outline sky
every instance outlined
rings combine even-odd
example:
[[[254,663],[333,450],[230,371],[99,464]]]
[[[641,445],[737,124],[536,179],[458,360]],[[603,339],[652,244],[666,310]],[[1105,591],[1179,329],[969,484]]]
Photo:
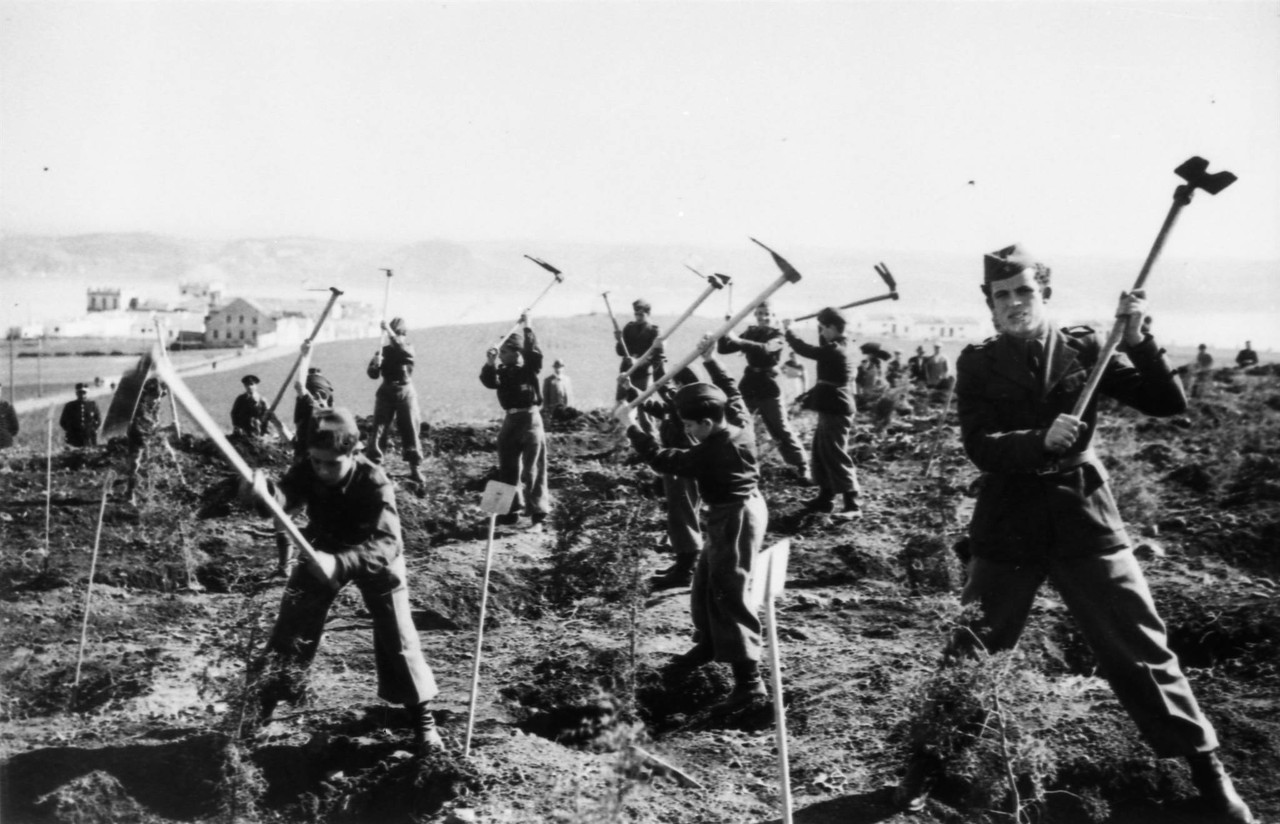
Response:
[[[978,253],[1017,241],[1058,254],[1145,255],[1179,182],[1172,169],[1194,154],[1240,178],[1217,198],[1200,194],[1169,240],[1166,255],[1280,261],[1280,2],[1115,3],[1111,2],[475,2],[0,2],[0,233],[68,234],[131,231],[214,238],[302,235],[358,240],[493,239],[724,245],[767,236],[773,245]]]

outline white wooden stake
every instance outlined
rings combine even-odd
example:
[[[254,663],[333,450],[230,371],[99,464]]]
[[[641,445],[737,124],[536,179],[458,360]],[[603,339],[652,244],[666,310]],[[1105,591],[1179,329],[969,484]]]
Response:
[[[464,740],[463,758],[468,757],[474,725],[482,655],[483,635],[487,606],[488,587],[492,565],[494,537],[497,515],[508,512],[517,490],[515,486],[491,480],[486,486],[481,503],[482,511],[489,513],[488,532],[476,642],[471,681],[468,716]]]
[[[50,551],[51,505],[52,486],[51,477],[53,423],[52,406],[47,420],[46,485],[46,510],[43,566],[46,571],[49,565]]]
[[[765,550],[756,560],[758,573],[753,574],[750,603],[758,607],[762,600],[765,611],[768,647],[770,654],[771,687],[775,719],[775,731],[779,770],[780,794],[783,811],[782,824],[792,824],[792,807],[784,705],[779,645],[776,622],[775,599],[782,591],[785,584],[786,569],[790,548],[790,540],[786,539]]]
[[[85,648],[93,582],[95,574],[106,504],[113,479],[113,473],[108,471],[105,478],[102,499],[97,523],[86,592],[80,640],[75,673],[72,690],[73,699],[78,688]]]

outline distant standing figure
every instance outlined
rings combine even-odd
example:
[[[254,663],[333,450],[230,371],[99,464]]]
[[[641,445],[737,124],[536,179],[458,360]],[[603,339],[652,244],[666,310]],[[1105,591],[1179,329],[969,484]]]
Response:
[[[879,396],[884,390],[887,384],[883,374],[883,361],[888,360],[890,355],[875,342],[866,342],[859,348],[865,357],[856,368],[855,385],[858,396],[866,400],[871,400]]]
[[[371,380],[381,378],[382,382],[376,393],[373,427],[365,454],[374,464],[380,464],[390,440],[391,428],[394,423],[400,437],[404,458],[410,467],[409,478],[413,483],[422,484],[424,480],[420,467],[422,456],[420,441],[420,412],[412,377],[415,360],[414,347],[407,339],[407,325],[403,318],[396,317],[388,324],[384,321],[381,328],[388,335],[388,343],[374,356],[366,371]]]
[[[87,383],[77,383],[75,387],[76,399],[65,405],[60,418],[60,426],[64,431],[67,445],[74,447],[87,447],[96,446],[98,441],[98,429],[101,422],[100,411],[96,402],[87,398]]]
[[[257,389],[260,379],[255,375],[250,374],[244,376],[241,381],[245,388],[244,392],[236,397],[231,412],[231,420],[234,434],[257,439],[266,432],[268,408],[266,401]]]
[[[133,505],[137,505],[136,490],[138,476],[141,464],[148,457],[151,444],[159,430],[159,419],[162,399],[168,394],[168,388],[155,377],[150,377],[144,384],[133,415],[127,430],[128,456],[128,480],[126,494],[127,501]]]
[[[935,343],[933,354],[924,359],[923,365],[925,386],[932,389],[940,387],[949,375],[949,361],[942,353],[940,344]]]
[[[13,406],[9,401],[0,399],[0,450],[12,445],[14,437],[19,433],[19,421]],[[0,390],[4,386],[0,384]]]
[[[561,408],[572,408],[572,386],[569,376],[564,372],[565,364],[563,360],[556,358],[552,365],[554,371],[544,379],[542,389],[544,409],[550,414]]]
[[[901,359],[902,355],[901,350],[894,350],[890,362],[886,365],[885,374],[885,378],[887,383],[890,388],[895,388],[902,379],[906,368]]]
[[[499,402],[506,413],[498,436],[499,480],[514,487],[516,492],[508,512],[496,517],[496,523],[509,526],[517,523],[521,509],[527,507],[533,524],[537,526],[545,520],[549,510],[547,478],[548,461],[545,431],[540,410],[541,402],[538,376],[542,366],[543,356],[526,315],[522,314],[523,338],[515,332],[498,348],[489,348],[479,378],[484,387],[496,390]]]
[[[1237,367],[1242,369],[1257,365],[1259,362],[1258,354],[1253,349],[1251,345],[1251,341],[1246,341],[1243,349],[1239,351],[1236,357],[1236,363]]]
[[[1214,363],[1212,355],[1207,350],[1207,345],[1203,343],[1198,346],[1198,351],[1195,359],[1193,380],[1191,390],[1192,397],[1201,397],[1210,383],[1212,370]]]
[[[638,299],[632,302],[634,320],[629,322],[619,331],[615,331],[615,351],[622,358],[619,371],[626,372],[632,367],[634,360],[643,356],[660,336],[659,327],[648,321],[652,306],[644,299]],[[665,355],[660,343],[652,358],[639,367],[630,377],[631,385],[642,392],[650,386],[651,379],[661,378],[665,373]],[[641,428],[651,435],[656,425],[652,418],[641,412],[639,418]],[[625,400],[620,386],[615,400],[621,401]]]
[[[907,373],[909,382],[913,385],[922,385],[925,381],[925,376],[924,363],[926,359],[925,351],[923,346],[917,346],[915,353],[907,362]]]

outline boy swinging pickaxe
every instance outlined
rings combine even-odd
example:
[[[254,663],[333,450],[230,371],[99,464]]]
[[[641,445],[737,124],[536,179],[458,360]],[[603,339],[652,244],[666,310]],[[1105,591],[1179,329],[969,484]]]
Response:
[[[630,367],[623,375],[628,378],[639,369],[652,357],[661,350],[666,339],[672,335],[712,293],[725,287],[731,280],[729,276],[715,273],[709,276],[704,275],[691,267],[685,266],[708,282],[708,286],[674,323],[652,343],[647,351],[634,361]]]
[[[549,272],[553,275],[553,279],[531,304],[522,312],[520,317],[513,326],[502,335],[491,348],[498,350],[511,335],[516,333],[527,320],[533,309],[556,284],[563,282],[563,276],[561,271],[544,261],[526,254],[525,257]]]

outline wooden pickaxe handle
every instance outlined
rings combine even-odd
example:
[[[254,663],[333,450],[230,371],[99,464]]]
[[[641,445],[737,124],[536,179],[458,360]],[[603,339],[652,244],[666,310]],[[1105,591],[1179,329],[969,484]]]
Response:
[[[1171,206],[1131,291],[1142,289],[1182,208],[1191,202],[1195,189],[1199,188],[1215,195],[1237,180],[1235,175],[1224,170],[1211,175],[1206,173],[1208,162],[1199,157],[1191,157],[1174,171],[1187,182],[1175,188]],[[1092,400],[1108,365],[1119,346],[1128,323],[1128,317],[1118,317],[1115,322],[1084,387],[1073,406],[1072,415],[1078,417],[1082,416]]]
[[[728,276],[716,274],[708,278],[708,286],[682,315],[662,334],[658,337],[645,353],[635,360],[632,366],[625,374],[628,378],[645,364],[659,349],[666,340],[674,333],[711,294],[720,289],[730,280]]]
[[[380,271],[386,272],[386,280],[384,290],[384,300],[381,319],[382,323],[386,323],[389,304],[390,289],[393,270],[388,268],[384,268]],[[387,341],[387,334],[384,328],[380,335],[380,345],[385,345]]]
[[[254,471],[238,453],[212,418],[177,374],[170,362],[158,351],[153,355],[156,370],[168,386],[170,391],[205,433],[215,444],[226,459],[243,479],[251,485],[254,480]],[[278,527],[287,532],[303,558],[314,565],[319,566],[316,552],[273,496],[268,495],[260,498],[270,511]]]
[[[893,276],[883,262],[876,264],[874,269],[890,288],[889,292],[883,295],[859,300],[837,307],[842,310],[891,299],[898,300],[899,296]],[[795,318],[792,322],[804,321],[815,317],[821,312],[816,312]]]
[[[273,416],[280,402],[292,381],[304,356],[300,352],[269,409],[267,417],[269,420]],[[334,305],[343,292],[334,287],[330,287],[331,296],[307,340],[313,343]]]
[[[154,320],[154,325],[157,338],[158,349],[162,357],[168,359],[168,354],[165,340],[163,334],[160,320],[157,316]],[[172,413],[174,422],[175,433],[180,437],[182,435],[176,402],[172,394],[170,396]]]
[[[617,321],[609,300],[609,292],[602,292],[603,298],[611,321],[615,332],[626,355],[624,356],[630,359],[631,355],[628,349],[625,341],[622,337],[622,329]]]
[[[518,331],[523,323],[527,323],[528,317],[533,309],[554,286],[563,281],[563,276],[560,270],[546,262],[526,254],[525,257],[553,274],[553,279],[541,293],[525,309],[522,313],[522,317],[515,322],[496,342],[491,348],[498,349],[513,334]]]

